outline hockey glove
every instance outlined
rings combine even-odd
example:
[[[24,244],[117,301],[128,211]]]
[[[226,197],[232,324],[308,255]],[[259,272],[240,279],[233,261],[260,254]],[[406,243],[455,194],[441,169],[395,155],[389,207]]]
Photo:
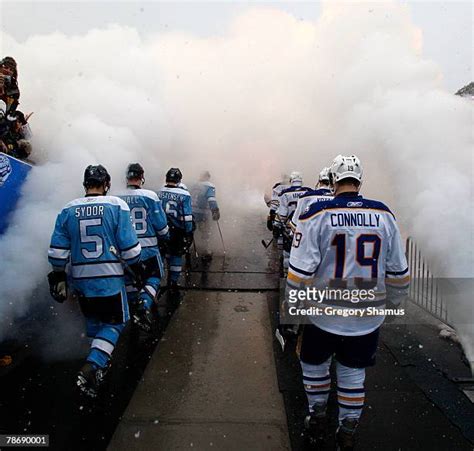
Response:
[[[274,238],[277,239],[282,235],[283,231],[283,225],[280,223],[282,222],[274,221],[273,226],[273,230],[272,228]]]
[[[220,212],[218,208],[213,210],[212,211],[212,218],[214,221],[218,221],[220,218]]]
[[[50,293],[54,300],[59,303],[63,303],[67,298],[67,276],[66,272],[62,271],[52,271],[48,274],[48,278]]]
[[[273,225],[275,218],[276,214],[274,210],[270,210],[269,214],[267,218],[267,229],[270,231],[274,230],[273,229]]]

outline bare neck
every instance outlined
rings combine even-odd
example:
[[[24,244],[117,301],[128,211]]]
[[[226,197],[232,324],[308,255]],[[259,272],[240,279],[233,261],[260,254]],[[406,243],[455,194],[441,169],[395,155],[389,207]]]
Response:
[[[86,191],[86,195],[104,195],[107,193],[105,193],[103,188],[88,188]]]

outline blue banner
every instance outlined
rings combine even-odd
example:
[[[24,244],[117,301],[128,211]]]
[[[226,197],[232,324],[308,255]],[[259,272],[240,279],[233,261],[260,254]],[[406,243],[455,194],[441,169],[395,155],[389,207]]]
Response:
[[[31,170],[32,166],[27,163],[0,152],[0,236],[8,228],[10,214],[13,212],[21,194],[21,188],[26,179],[28,172]]]

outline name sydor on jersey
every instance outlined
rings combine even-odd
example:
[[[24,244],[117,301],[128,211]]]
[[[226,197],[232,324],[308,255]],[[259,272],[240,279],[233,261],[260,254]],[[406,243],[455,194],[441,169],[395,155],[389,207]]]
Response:
[[[90,196],[76,199],[68,203],[58,215],[48,252],[48,260],[55,268],[64,270],[70,263],[69,273],[72,279],[73,287],[87,297],[111,296],[121,292],[124,287],[124,270],[122,264],[111,249],[115,249],[127,263],[132,264],[139,260],[141,252],[141,247],[131,221],[130,210],[127,204],[119,198],[114,196]]]
[[[304,213],[299,216],[291,250],[288,283],[289,288],[299,288],[310,283],[322,290],[333,287],[352,289],[374,289],[375,300],[343,303],[340,299],[326,299],[318,305],[351,308],[384,307],[387,292],[394,297],[406,294],[409,281],[408,267],[399,231],[393,214],[387,206],[381,202],[366,199],[351,192],[351,195],[341,195],[331,200],[312,203]],[[351,317],[332,316],[324,314],[312,316],[311,321],[320,328],[329,332],[344,335],[361,335],[369,333],[378,328],[383,322],[384,315],[349,316]]]

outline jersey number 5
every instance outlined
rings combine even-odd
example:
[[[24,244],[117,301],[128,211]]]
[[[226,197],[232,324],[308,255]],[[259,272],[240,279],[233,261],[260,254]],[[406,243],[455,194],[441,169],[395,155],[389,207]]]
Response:
[[[82,247],[81,250],[83,256],[87,259],[95,259],[100,257],[103,253],[103,238],[99,235],[88,234],[88,227],[98,226],[102,225],[102,218],[97,218],[95,219],[84,219],[79,221],[80,232],[81,244],[91,243],[95,244],[95,250],[90,250],[86,248]]]

